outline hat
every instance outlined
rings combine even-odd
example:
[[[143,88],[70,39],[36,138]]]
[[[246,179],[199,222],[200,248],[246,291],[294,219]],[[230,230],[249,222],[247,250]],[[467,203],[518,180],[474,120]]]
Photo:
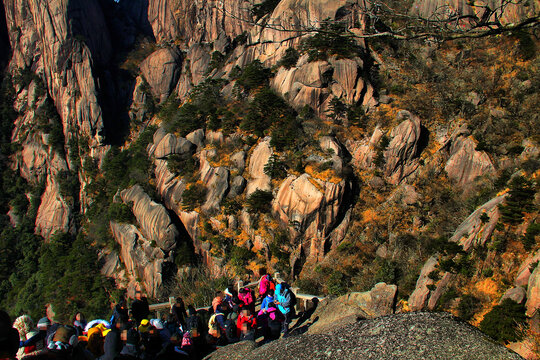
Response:
[[[162,321],[158,319],[152,319],[151,321],[150,319],[150,324],[156,328],[156,329],[161,330],[164,328]],[[141,323],[142,325],[142,322]]]
[[[224,291],[225,295],[233,296],[233,295],[229,288],[227,287]]]
[[[40,329],[44,329],[50,326],[51,324],[50,320],[46,317],[43,317],[38,321],[37,326]]]
[[[138,328],[138,330],[142,333],[143,333],[147,332],[149,327],[150,327],[150,324],[148,319],[143,319],[140,324]]]

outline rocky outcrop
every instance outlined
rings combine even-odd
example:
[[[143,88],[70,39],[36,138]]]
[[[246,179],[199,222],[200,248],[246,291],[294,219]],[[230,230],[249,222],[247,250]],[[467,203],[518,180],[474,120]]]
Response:
[[[484,18],[485,10],[484,6],[471,6],[476,3],[463,0],[453,0],[449,1],[437,0],[416,0],[411,7],[411,13],[420,15],[425,18],[438,18],[442,16],[453,14],[463,17],[459,26],[463,26],[474,25]],[[528,2],[526,7],[521,3],[507,2],[503,0],[492,0],[487,3],[490,9],[496,10],[494,16],[485,20],[494,21],[498,21],[506,25],[519,22],[527,17],[534,16],[540,9],[537,2]]]
[[[151,241],[155,241],[158,247],[167,252],[171,250],[175,247],[179,233],[176,227],[172,222],[164,206],[155,202],[146,194],[141,186],[136,185],[119,193],[123,202],[131,205],[133,213],[137,219],[145,238]]]
[[[456,242],[463,246],[463,250],[467,251],[474,247],[483,246],[491,237],[497,223],[500,215],[498,207],[504,200],[507,195],[501,195],[491,200],[477,209],[463,222],[460,225],[449,240],[453,242]]]
[[[157,98],[161,102],[167,99],[172,90],[175,88],[180,75],[181,67],[181,54],[177,49],[171,48],[163,48],[156,51],[150,55],[139,65],[143,76],[150,86],[152,91],[153,96]]]
[[[148,13],[148,19],[152,27],[157,42],[183,40],[189,45],[196,43],[208,42],[210,43],[225,37],[233,38],[248,29],[251,25],[243,19],[251,19],[250,9],[252,5],[247,2],[232,0],[217,2],[210,0],[191,2],[168,0],[149,0]]]
[[[540,250],[533,254],[529,255],[521,265],[517,273],[514,283],[517,286],[527,286],[532,272],[535,269],[531,269],[533,264],[540,261]]]
[[[495,171],[494,167],[488,155],[482,151],[476,151],[476,142],[470,137],[465,137],[461,136],[456,138],[444,146],[448,148],[450,156],[444,168],[450,178],[462,186],[472,183],[477,177],[493,174]]]
[[[97,86],[93,69],[93,61],[106,62],[111,54],[110,38],[99,3],[94,0],[59,0],[44,2],[10,0],[4,2],[13,55],[10,66],[13,72],[18,68],[30,68],[37,73],[41,74],[61,117],[66,143],[70,139],[73,130],[101,143],[103,134],[103,124],[102,113],[97,97]]]
[[[211,166],[207,158],[207,151],[202,151],[200,155],[201,163],[201,180],[207,189],[206,202],[201,206],[201,210],[206,213],[213,213],[219,210],[219,207],[221,202],[229,190],[229,170],[224,167],[215,167]]]
[[[346,360],[369,359],[398,359],[415,360],[419,359],[494,360],[518,360],[522,358],[500,344],[496,343],[477,329],[447,313],[406,313],[379,317],[374,319],[362,320],[322,333],[314,334],[308,333],[296,336],[290,336],[255,348],[246,342],[224,347],[209,355],[207,359],[243,359],[248,358],[254,360],[279,359],[293,358],[302,360],[306,359],[342,359]]]
[[[390,135],[391,139],[387,148],[384,152],[384,157],[386,162],[385,169],[385,174],[389,183],[393,184],[397,184],[410,175],[419,167],[419,145],[421,138],[421,126],[420,119],[407,111],[403,110],[398,113],[398,120],[403,120],[398,126],[393,129]]]
[[[110,228],[112,233],[120,248],[119,256],[126,268],[128,280],[127,288],[135,288],[137,284],[142,283],[149,297],[156,297],[160,290],[163,281],[162,276],[165,255],[163,251],[154,245],[141,234],[134,225],[128,224],[121,224],[114,222],[110,222]]]
[[[374,130],[371,136],[362,140],[356,141],[350,140],[347,142],[345,144],[348,150],[351,154],[352,158],[351,162],[356,168],[365,170],[373,167],[373,162],[376,156],[376,149],[381,139],[384,134],[378,125]]]
[[[299,109],[307,105],[316,110],[318,116],[327,117],[327,113],[329,101],[334,97],[350,104],[359,102],[366,106],[371,106],[377,104],[373,98],[373,88],[361,75],[363,62],[360,58],[350,59],[340,59],[332,58],[327,61],[306,62],[308,57],[304,56],[299,61],[296,67],[290,69],[280,68],[272,81],[272,87],[284,96],[294,107]]]
[[[45,238],[48,239],[57,232],[67,232],[69,228],[69,224],[71,212],[71,207],[61,198],[59,191],[59,186],[53,175],[48,175],[45,191],[41,198],[41,202],[38,211],[35,223],[36,225],[36,231]]]
[[[325,254],[325,247],[326,239],[335,226],[343,202],[343,198],[346,188],[346,182],[343,180],[337,183],[316,179],[306,173],[298,177],[291,175],[282,182],[272,205],[272,211],[284,225],[289,227],[292,238],[302,237],[310,240],[309,248],[303,248],[302,252],[313,260],[322,258]]]
[[[537,265],[530,277],[528,282],[527,291],[526,314],[527,316],[532,317],[540,308],[540,266]]]
[[[246,194],[248,196],[257,190],[267,191],[271,189],[270,185],[271,179],[264,171],[264,167],[267,163],[273,153],[272,147],[270,145],[271,137],[265,137],[255,148],[252,153],[249,161],[248,170],[250,177],[248,182]]]
[[[194,153],[196,148],[195,145],[186,139],[181,137],[177,137],[169,133],[164,135],[159,142],[155,146],[150,149],[149,153],[158,159],[164,159],[171,155],[177,154],[190,156]]]
[[[337,327],[356,322],[358,318],[374,318],[394,313],[395,302],[397,293],[397,286],[383,283],[378,283],[369,291],[358,293],[358,292],[347,294],[331,300],[324,300],[317,305],[316,311],[312,314],[311,318],[314,322],[309,328],[308,333],[313,334],[318,334],[326,332]]]
[[[519,286],[520,287],[515,287],[507,290],[501,298],[499,302],[500,303],[501,303],[506,299],[510,299],[514,301],[519,304],[521,304],[526,301],[527,296],[527,292],[524,288]]]
[[[426,306],[429,298],[430,293],[430,289],[428,289],[428,285],[434,285],[434,280],[429,277],[430,273],[436,270],[438,264],[438,260],[435,256],[431,256],[426,262],[422,268],[421,272],[418,279],[416,283],[416,287],[412,294],[409,296],[408,303],[409,308],[413,311],[423,310]]]

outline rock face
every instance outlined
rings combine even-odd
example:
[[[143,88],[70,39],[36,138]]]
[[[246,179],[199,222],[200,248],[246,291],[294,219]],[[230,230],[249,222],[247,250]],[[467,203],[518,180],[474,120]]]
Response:
[[[419,145],[421,134],[421,128],[420,119],[406,111],[403,110],[398,113],[398,118],[405,119],[396,127],[392,131],[390,135],[391,139],[387,149],[384,153],[386,163],[385,168],[385,174],[390,184],[397,184],[416,170],[419,164]]]
[[[540,308],[540,266],[536,266],[535,270],[532,273],[529,279],[527,290],[526,315],[532,317]]]
[[[152,246],[150,241],[145,238],[137,229],[134,225],[111,222],[110,226],[112,234],[117,242],[120,246],[120,251],[119,255],[126,268],[128,276],[128,289],[136,287],[137,283],[142,282],[149,297],[156,297],[162,284],[162,270],[165,254],[160,248]]]
[[[532,254],[526,258],[527,259],[523,262],[518,271],[514,283],[517,286],[527,286],[532,272],[531,268],[534,263],[540,261],[540,251],[538,251],[534,254]]]
[[[495,171],[494,167],[488,155],[482,151],[476,151],[476,142],[470,137],[463,137],[461,136],[451,142],[448,147],[450,155],[445,167],[445,170],[450,178],[457,182],[459,185],[464,186],[474,181],[476,177],[493,174]]]
[[[141,63],[140,67],[142,74],[151,87],[153,95],[161,102],[167,99],[172,89],[174,89],[180,76],[181,64],[181,55],[179,51],[173,48],[164,48],[156,51],[149,56]]]
[[[434,284],[434,280],[433,280],[428,276],[431,272],[435,270],[438,263],[437,258],[433,256],[428,259],[424,265],[422,269],[419,277],[417,281],[415,289],[408,299],[408,303],[409,307],[412,311],[416,311],[421,310],[425,308],[429,299],[430,291],[427,286]]]
[[[270,185],[271,179],[268,175],[264,173],[264,168],[273,153],[272,147],[270,145],[271,137],[266,137],[254,149],[249,161],[248,171],[251,178],[248,182],[246,195],[248,196],[257,190],[267,191],[271,189]]]
[[[336,223],[346,188],[346,182],[343,180],[338,183],[316,179],[306,173],[298,177],[290,176],[283,181],[273,202],[272,207],[273,213],[288,227],[293,238],[300,236],[311,241],[309,248],[300,247],[299,251],[313,260],[322,258],[325,254],[325,246],[326,238],[334,227]]]
[[[500,303],[507,299],[507,298],[512,300],[518,303],[518,304],[522,304],[525,300],[527,297],[527,291],[522,287],[517,287],[507,290],[504,294],[500,299]]]
[[[4,2],[7,21],[10,28],[10,39],[13,55],[10,66],[12,69],[30,67],[43,76],[45,83],[62,119],[66,143],[72,135],[67,129],[75,129],[79,134],[94,138],[100,143],[103,129],[102,112],[97,99],[97,86],[93,69],[93,61],[106,62],[111,54],[110,37],[99,2],[94,0],[59,0],[43,2],[27,1],[22,2],[11,0]],[[75,40],[75,36],[84,37],[85,41]]]
[[[69,223],[71,212],[70,206],[63,200],[59,193],[59,186],[52,176],[48,176],[46,188],[44,193],[42,196],[36,220],[36,232],[40,233],[44,238],[48,239],[57,232],[67,232],[69,227]]]
[[[453,235],[449,240],[458,243],[463,246],[463,250],[467,251],[473,247],[483,246],[491,237],[497,223],[500,215],[498,207],[505,199],[506,195],[502,195],[491,200],[474,211],[456,230]]]
[[[175,247],[177,238],[179,234],[177,228],[172,222],[164,206],[153,201],[150,198],[138,184],[119,193],[123,202],[127,204],[132,204],[132,210],[146,238],[151,241],[155,241],[158,247],[167,252],[171,250]]]
[[[455,0],[447,1],[437,0],[433,1],[429,0],[416,0],[411,9],[412,13],[420,15],[426,18],[430,18],[439,14],[453,14],[469,16],[476,16],[477,20],[482,19],[485,11],[484,6],[471,6],[471,3],[465,0]],[[537,2],[531,2],[525,7],[515,3],[506,3],[501,0],[494,0],[489,2],[490,9],[499,9],[496,12],[497,20],[504,24],[515,23],[538,12],[539,6]],[[464,19],[460,25],[465,25],[469,24],[469,20]],[[491,21],[495,20],[495,17],[488,19]]]
[[[207,190],[207,194],[205,203],[202,206],[201,210],[207,213],[212,213],[218,211],[221,202],[229,190],[229,170],[224,167],[212,167],[209,163],[206,157],[207,153],[203,151],[200,156],[201,160],[201,179]]]
[[[269,343],[249,351],[253,347],[236,345],[224,347],[209,355],[207,359],[243,359],[247,358],[255,360],[292,358],[297,359],[380,359],[384,360],[397,359],[453,359],[464,360],[473,359],[484,360],[523,359],[518,355],[494,342],[475,328],[446,313],[408,313],[396,314],[367,320],[363,320],[323,333],[292,336]]]
[[[359,293],[350,293],[331,300],[324,300],[318,304],[317,309],[310,318],[317,319],[308,329],[308,333],[313,334],[318,334],[323,333],[347,323],[352,323],[356,322],[358,318],[374,318],[394,313],[395,301],[397,293],[397,286],[383,283],[378,283],[370,291]]]

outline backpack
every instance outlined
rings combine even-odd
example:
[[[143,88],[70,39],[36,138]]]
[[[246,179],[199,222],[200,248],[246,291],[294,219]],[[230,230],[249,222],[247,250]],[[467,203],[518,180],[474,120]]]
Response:
[[[191,332],[192,336],[193,337],[197,337],[201,334],[199,333],[201,326],[201,321],[199,317],[195,315],[196,316],[190,316],[187,320],[187,330]]]
[[[249,288],[244,288],[243,290],[246,292],[241,292],[238,296],[240,300],[244,303],[245,306],[248,306],[254,303],[254,300],[252,292]]]
[[[217,314],[215,312],[210,318],[208,324],[209,331],[210,330],[214,330],[214,331],[219,329],[219,325],[216,319]]]
[[[185,332],[182,339],[181,347],[184,348],[193,345],[191,337],[189,332]]]
[[[236,323],[234,320],[230,319],[228,319],[225,324],[225,332],[226,336],[229,340],[230,341],[237,338],[237,328]]]

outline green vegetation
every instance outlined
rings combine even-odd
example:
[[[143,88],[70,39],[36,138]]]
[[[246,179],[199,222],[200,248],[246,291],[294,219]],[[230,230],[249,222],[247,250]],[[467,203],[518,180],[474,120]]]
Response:
[[[479,309],[481,305],[479,299],[473,295],[466,294],[461,296],[458,306],[457,310],[459,315],[462,319],[466,321],[470,320]]]
[[[526,250],[531,250],[536,244],[536,236],[540,236],[540,224],[536,223],[531,223],[528,227],[525,234],[522,238],[522,242]]]
[[[249,92],[259,87],[267,85],[272,74],[270,69],[264,67],[259,60],[254,60],[254,61],[246,65],[241,71],[237,79],[237,84],[242,87],[245,91]]]
[[[297,63],[300,56],[300,53],[293,47],[289,47],[291,48],[286,49],[285,53],[278,63],[277,64],[278,66],[282,66],[288,69],[292,68],[292,67],[296,66]]]
[[[335,56],[338,58],[351,58],[361,54],[362,48],[356,42],[355,38],[347,32],[347,26],[345,23],[329,21],[327,20],[322,22],[320,29],[312,36],[303,40],[300,48],[303,53],[307,53],[309,62],[322,60],[326,60],[331,56]]]
[[[501,220],[505,223],[515,225],[522,223],[524,215],[527,212],[533,211],[535,208],[533,204],[533,200],[535,192],[532,182],[521,176],[518,176],[511,180],[509,195],[506,199],[505,204],[499,206],[501,213]]]
[[[526,325],[525,306],[510,299],[506,299],[499,305],[494,306],[490,312],[486,314],[480,324],[480,328],[482,331],[496,340],[502,342],[510,342],[519,341],[523,336],[522,328]]]
[[[266,213],[270,212],[271,208],[271,202],[273,198],[272,192],[258,189],[248,197],[246,202],[248,207],[251,212],[260,213]]]
[[[194,157],[190,154],[174,154],[167,157],[167,166],[170,171],[175,174],[179,174],[181,176],[185,176],[190,175],[197,171],[199,167],[199,161]]]
[[[266,15],[272,13],[278,4],[279,4],[280,0],[263,0],[260,4],[256,4],[252,7],[251,11],[256,20],[260,19]]]
[[[203,184],[195,183],[190,186],[186,188],[182,194],[182,208],[187,211],[192,211],[196,208],[202,206],[206,200],[207,189]]]
[[[267,163],[264,167],[264,173],[269,176],[273,179],[284,179],[287,175],[287,166],[285,161],[281,160],[274,154],[269,158]]]

